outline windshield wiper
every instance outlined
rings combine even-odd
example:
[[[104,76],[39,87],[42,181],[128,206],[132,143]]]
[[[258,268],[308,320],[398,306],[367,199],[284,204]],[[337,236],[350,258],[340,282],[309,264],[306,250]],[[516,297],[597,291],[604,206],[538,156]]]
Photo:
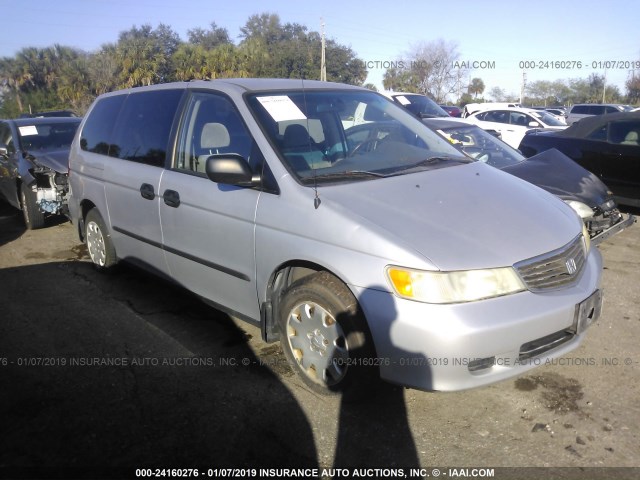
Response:
[[[327,180],[357,178],[368,178],[366,177],[381,178],[389,176],[383,173],[360,170],[347,170],[349,171],[336,172],[306,177],[302,180],[305,184],[307,183],[311,183],[318,180],[322,181]]]
[[[433,156],[426,159],[420,161],[416,163],[402,167],[396,171],[404,171],[409,170],[420,167],[433,165],[438,163],[450,161],[460,163],[471,163],[476,161],[472,159],[464,156],[457,157],[443,156]]]

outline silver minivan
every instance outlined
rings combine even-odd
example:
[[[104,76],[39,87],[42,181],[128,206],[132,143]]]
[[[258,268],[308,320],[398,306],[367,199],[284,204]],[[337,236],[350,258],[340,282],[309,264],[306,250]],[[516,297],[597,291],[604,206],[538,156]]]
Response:
[[[565,114],[566,124],[570,125],[586,117],[605,114],[631,111],[633,109],[629,105],[611,104],[576,104],[571,106],[568,112]]]
[[[574,211],[554,196],[526,182],[462,155],[446,141],[393,101],[363,88],[317,81],[260,79],[230,79],[158,85],[109,93],[97,98],[84,118],[72,146],[70,160],[70,215],[96,266],[103,270],[122,260],[136,264],[170,279],[226,312],[260,326],[265,342],[280,340],[287,359],[311,388],[323,393],[363,387],[378,378],[423,390],[462,390],[513,377],[577,347],[587,328],[600,316],[602,260]]]

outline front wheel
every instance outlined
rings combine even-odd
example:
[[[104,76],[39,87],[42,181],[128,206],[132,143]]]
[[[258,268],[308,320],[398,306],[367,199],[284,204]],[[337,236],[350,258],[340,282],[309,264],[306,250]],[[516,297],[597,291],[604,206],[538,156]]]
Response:
[[[85,239],[89,255],[94,265],[100,269],[106,269],[114,265],[117,261],[115,250],[106,226],[104,221],[98,211],[94,207],[87,215],[85,221]]]
[[[280,313],[279,323],[281,343],[286,357],[307,385],[316,392],[327,394],[333,392],[352,390],[362,390],[372,384],[377,377],[376,361],[370,334],[364,318],[355,298],[347,287],[334,276],[326,272],[319,272],[303,278],[291,285],[284,294],[283,300],[279,309]]]
[[[37,196],[35,192],[24,184],[20,184],[20,188],[21,204],[25,225],[28,230],[39,229],[44,227],[45,223],[45,218],[44,213],[37,204]]]

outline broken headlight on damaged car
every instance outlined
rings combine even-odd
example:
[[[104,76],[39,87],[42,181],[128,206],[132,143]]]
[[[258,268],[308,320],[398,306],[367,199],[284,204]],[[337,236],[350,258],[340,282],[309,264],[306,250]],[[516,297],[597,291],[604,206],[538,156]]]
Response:
[[[612,199],[610,199],[593,209],[584,203],[576,200],[565,200],[566,203],[578,214],[585,224],[591,238],[612,227],[622,220],[622,216],[617,207],[616,202]]]
[[[527,289],[513,267],[444,272],[440,271],[425,271],[393,266],[389,266],[385,271],[395,293],[400,297],[427,303],[440,304],[462,303],[497,297],[523,291]]]
[[[576,200],[565,200],[565,204],[566,203],[584,220],[593,217],[594,213],[593,209],[584,203]]]
[[[36,202],[40,209],[44,212],[55,214],[62,213],[66,204],[66,198],[68,190],[68,177],[44,166],[40,166],[32,170],[32,174],[36,181]]]

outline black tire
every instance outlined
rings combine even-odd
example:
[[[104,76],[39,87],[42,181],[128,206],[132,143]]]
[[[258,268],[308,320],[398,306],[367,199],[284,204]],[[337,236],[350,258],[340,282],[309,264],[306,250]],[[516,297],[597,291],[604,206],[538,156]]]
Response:
[[[370,333],[363,315],[355,298],[349,289],[338,279],[327,272],[319,272],[303,278],[291,285],[284,293],[279,309],[279,324],[281,345],[288,360],[307,386],[316,392],[323,394],[329,394],[341,392],[364,392],[377,382],[379,377],[375,355]]]
[[[21,204],[25,225],[28,230],[31,230],[43,228],[45,224],[45,216],[43,211],[39,207],[36,202],[37,200],[37,194],[34,192],[24,184],[20,184],[20,190]]]
[[[95,208],[89,211],[85,219],[85,229],[84,236],[90,258],[95,267],[101,270],[105,270],[111,267],[117,263],[117,259],[115,249],[111,240],[111,236],[105,223],[98,211]]]

